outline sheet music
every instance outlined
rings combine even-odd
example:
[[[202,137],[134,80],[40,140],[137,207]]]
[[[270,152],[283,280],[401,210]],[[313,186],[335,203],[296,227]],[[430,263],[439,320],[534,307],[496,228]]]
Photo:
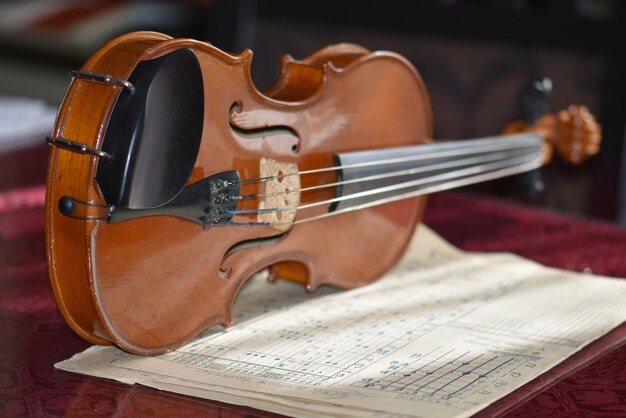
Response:
[[[583,275],[548,268],[510,254],[472,254],[459,252],[422,226],[403,262],[391,274],[375,284],[350,291],[323,289],[317,294],[307,295],[300,285],[287,282],[268,284],[259,278],[245,288],[235,305],[238,324],[228,330],[213,329],[179,350],[157,357],[137,357],[110,347],[93,347],[56,366],[65,369],[227,402],[237,403],[295,416],[333,415],[382,417],[393,416],[461,417],[473,414],[541,374],[626,320],[626,281]]]

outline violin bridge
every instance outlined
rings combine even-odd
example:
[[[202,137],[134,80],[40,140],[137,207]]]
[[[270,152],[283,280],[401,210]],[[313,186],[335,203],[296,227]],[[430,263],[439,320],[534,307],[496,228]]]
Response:
[[[261,199],[259,199],[259,209],[277,209],[270,211],[262,211],[257,214],[257,221],[268,224],[274,228],[283,231],[288,230],[295,219],[297,212],[297,208],[300,202],[300,177],[296,163],[282,162],[266,158],[261,158],[260,163],[260,177],[268,180],[264,182],[265,188],[265,192],[261,194]]]

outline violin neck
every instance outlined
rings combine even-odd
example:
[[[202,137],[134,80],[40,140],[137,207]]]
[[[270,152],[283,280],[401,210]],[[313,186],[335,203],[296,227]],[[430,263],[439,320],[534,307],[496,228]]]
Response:
[[[338,177],[337,200],[330,210],[334,211],[352,210],[421,195],[477,183],[536,169],[542,165],[543,141],[537,134],[516,134],[484,138],[375,150],[340,153],[335,155],[335,163],[338,169]]]

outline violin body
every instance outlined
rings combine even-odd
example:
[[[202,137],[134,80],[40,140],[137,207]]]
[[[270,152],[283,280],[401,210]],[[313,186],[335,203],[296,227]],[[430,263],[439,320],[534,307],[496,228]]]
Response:
[[[301,282],[311,291],[324,283],[349,289],[378,279],[399,261],[423,212],[424,198],[417,197],[285,227],[262,225],[247,228],[233,225],[249,222],[251,217],[239,212],[229,219],[233,226],[208,227],[179,216],[155,213],[111,223],[102,216],[110,207],[110,195],[116,195],[120,205],[132,211],[135,202],[151,211],[158,200],[174,202],[181,197],[167,190],[168,178],[154,181],[165,186],[150,196],[150,178],[137,186],[128,178],[110,186],[104,176],[106,165],[104,157],[108,138],[122,128],[116,119],[127,117],[118,111],[125,101],[124,85],[74,77],[59,112],[53,135],[82,144],[93,153],[76,152],[59,146],[51,147],[46,200],[47,252],[50,278],[58,305],[68,323],[83,338],[95,344],[114,344],[135,354],[158,354],[177,348],[213,324],[231,325],[232,305],[239,289],[254,274],[269,267],[272,276]],[[158,119],[166,119],[156,137],[168,129],[167,117],[199,112],[198,133],[197,152],[183,155],[190,148],[176,141],[169,150],[151,141],[147,132],[139,150],[161,153],[171,161],[179,154],[189,167],[177,175],[188,187],[220,173],[237,171],[241,194],[267,194],[264,183],[245,180],[262,178],[266,161],[280,162],[274,173],[282,176],[281,167],[297,167],[299,171],[332,166],[335,153],[427,143],[432,136],[431,110],[427,93],[419,74],[404,58],[389,52],[371,52],[354,45],[343,44],[327,47],[300,62],[285,56],[277,85],[262,95],[253,85],[250,74],[251,51],[232,56],[206,43],[147,32],[137,32],[119,37],[105,45],[88,60],[81,71],[109,75],[120,80],[132,80],[135,72],[183,49],[199,69],[201,86],[186,94],[203,99],[200,107],[182,111],[160,109]],[[338,190],[331,187],[300,194],[299,203],[331,200]],[[336,181],[335,172],[324,172],[301,178],[302,187]],[[150,118],[151,101],[160,100],[148,85],[144,93],[146,121]],[[307,217],[328,213],[330,204],[308,208]],[[238,210],[255,210],[255,200],[240,200]],[[162,90],[176,96],[176,89],[167,78]],[[71,208],[72,217],[64,213],[63,202],[79,205]],[[163,165],[165,173],[176,169],[175,162]],[[146,170],[156,171],[147,158]],[[133,194],[132,187],[149,195]],[[183,94],[181,106],[190,105]]]

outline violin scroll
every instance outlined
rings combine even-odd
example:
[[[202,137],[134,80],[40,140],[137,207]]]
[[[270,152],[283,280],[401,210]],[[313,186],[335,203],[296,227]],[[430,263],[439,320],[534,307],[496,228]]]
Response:
[[[544,115],[528,126],[523,120],[513,121],[506,126],[502,133],[509,134],[524,132],[533,132],[539,134],[546,142],[544,158],[544,164],[549,163],[555,150],[565,162],[571,165],[580,165],[599,152],[601,140],[601,126],[585,106],[577,105],[571,105],[566,109],[555,114],[549,113]]]
[[[598,153],[600,149],[601,137],[601,127],[594,117],[585,106],[578,106],[572,105],[566,110],[560,111],[557,115],[556,131],[553,142],[557,152],[567,163],[574,165],[581,165],[590,157]]]

